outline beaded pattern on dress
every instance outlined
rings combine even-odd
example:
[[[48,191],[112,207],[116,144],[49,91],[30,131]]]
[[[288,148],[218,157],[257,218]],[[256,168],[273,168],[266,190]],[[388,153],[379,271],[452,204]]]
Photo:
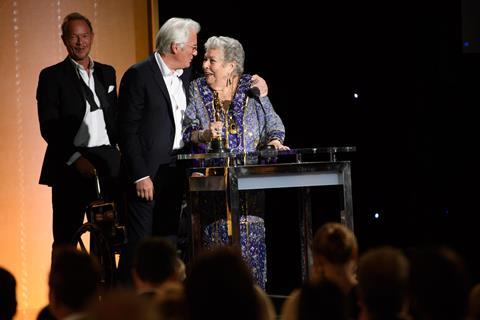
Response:
[[[260,217],[248,215],[242,215],[240,218],[240,237],[242,257],[250,268],[255,282],[262,288],[265,290],[266,282],[266,256],[265,233],[265,229],[264,220]],[[226,219],[220,219],[206,226],[203,230],[203,235],[202,240],[204,248],[212,248],[229,244],[228,243],[228,237]]]

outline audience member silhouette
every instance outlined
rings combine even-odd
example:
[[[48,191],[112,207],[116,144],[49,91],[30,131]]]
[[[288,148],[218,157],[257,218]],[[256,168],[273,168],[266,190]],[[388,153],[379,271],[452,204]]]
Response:
[[[359,302],[361,310],[359,319],[364,320],[405,319],[409,319],[407,301],[409,270],[409,263],[406,257],[400,250],[390,247],[381,247],[370,250],[360,257],[358,269],[358,286]]]
[[[159,320],[182,320],[187,319],[186,307],[186,303],[185,292],[183,284],[177,281],[168,281],[160,286],[156,291],[156,294],[153,300],[155,309],[155,313]]]
[[[36,318],[36,320],[56,320],[55,316],[53,315],[49,305],[47,305],[41,309],[38,314]]]
[[[100,277],[100,269],[97,262],[90,256],[71,247],[60,247],[54,253],[48,281],[49,287],[49,303],[52,314],[59,320],[74,317],[80,319],[85,316],[87,309],[91,303],[98,301],[98,285]]]
[[[345,294],[337,284],[327,280],[321,280],[320,282],[312,283],[314,282],[306,283],[302,286],[298,306],[298,314],[294,319],[305,320],[321,319],[338,320],[348,320],[348,315],[347,300]]]
[[[331,222],[323,225],[315,234],[312,244],[313,266],[311,275],[313,280],[318,280],[327,279],[337,284],[345,294],[349,294],[353,287],[357,286],[357,281],[355,273],[357,265],[358,251],[358,246],[356,238],[352,231],[340,223]]]
[[[468,304],[468,313],[467,320],[480,320],[480,283],[478,284],[477,284],[470,290]]]
[[[155,290],[168,281],[178,281],[179,276],[177,273],[180,267],[181,263],[178,259],[173,244],[167,240],[156,237],[147,237],[142,240],[137,248],[134,260],[133,279],[135,287],[138,293],[144,296],[151,297],[155,294]]]
[[[12,273],[5,269],[0,266],[0,320],[8,320],[12,319],[16,313],[17,308],[16,289],[16,282],[15,278]]]
[[[421,320],[425,319],[452,320],[462,319],[466,316],[469,284],[469,277],[463,259],[449,247],[436,247],[425,247],[419,248],[413,251],[410,257],[411,267],[411,291],[412,313],[415,318]]]
[[[192,320],[199,319],[205,319],[218,320],[222,319],[239,320],[248,319],[252,320],[259,319],[274,319],[274,314],[266,312],[271,301],[262,300],[255,287],[253,279],[249,269],[241,256],[240,250],[236,248],[226,247],[221,247],[208,251],[203,252],[193,264],[191,271],[186,280],[186,292],[188,317]]]
[[[316,283],[323,281],[330,281],[336,284],[349,299],[348,308],[348,312],[350,316],[355,318],[358,314],[356,291],[357,282],[355,272],[358,254],[358,246],[356,238],[352,231],[338,223],[330,222],[325,224],[316,231],[312,244],[313,265],[311,274],[309,280],[310,284],[304,284],[308,288],[314,288]],[[281,319],[285,320],[294,319],[298,319],[299,313],[299,301],[301,293],[301,289],[297,289],[292,292],[283,305],[281,315]]]
[[[96,304],[93,304],[89,310],[88,320],[157,320],[154,309],[150,301],[144,299],[131,290],[113,290],[104,295],[101,302]]]

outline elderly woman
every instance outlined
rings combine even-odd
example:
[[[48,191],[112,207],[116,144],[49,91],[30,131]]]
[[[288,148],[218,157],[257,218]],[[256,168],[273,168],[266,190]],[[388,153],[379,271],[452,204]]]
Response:
[[[280,150],[289,149],[282,144],[285,136],[285,130],[281,120],[274,110],[268,97],[250,97],[251,75],[243,74],[245,53],[239,41],[228,37],[210,37],[205,44],[205,55],[203,63],[204,76],[191,83],[189,95],[190,103],[186,111],[184,121],[184,141],[193,143],[202,151],[206,151],[211,140],[223,137],[228,143],[227,148],[233,152],[250,152],[269,144]],[[214,97],[217,94],[224,111],[220,113],[220,120],[216,121],[215,116]]]
[[[205,44],[205,54],[203,62],[204,77],[199,78],[191,83],[189,93],[189,104],[186,109],[184,118],[183,135],[184,141],[191,144],[196,152],[205,152],[209,150],[212,142],[220,138],[230,152],[251,152],[269,145],[279,150],[289,149],[283,143],[285,136],[284,126],[280,118],[274,110],[267,96],[251,95],[252,76],[243,73],[245,53],[239,41],[228,37],[213,37],[209,38]],[[262,205],[262,193],[255,194],[246,192],[242,194],[242,215],[240,219],[240,231],[242,251],[244,257],[249,265],[258,284],[264,288],[266,279],[265,234]],[[216,210],[219,214],[213,218],[214,222],[207,225],[204,231],[204,243],[207,247],[227,243],[226,221],[220,218],[225,217],[225,208],[218,209],[218,204]]]

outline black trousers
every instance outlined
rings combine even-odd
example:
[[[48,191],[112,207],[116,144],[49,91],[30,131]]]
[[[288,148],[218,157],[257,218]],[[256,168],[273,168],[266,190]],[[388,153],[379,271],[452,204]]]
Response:
[[[146,201],[137,197],[135,186],[132,182],[128,187],[127,196],[127,206],[126,223],[128,243],[122,254],[120,263],[121,273],[124,282],[129,283],[131,270],[133,266],[134,255],[139,242],[146,237],[153,236],[165,237],[175,242],[179,227],[179,222],[182,200],[186,185],[185,168],[182,164],[177,162],[173,157],[171,163],[162,165],[158,169],[157,173],[153,180],[154,186],[154,201]]]
[[[60,179],[52,185],[53,227],[53,249],[58,246],[72,243],[73,237],[83,223],[87,207],[92,202],[97,199],[95,180],[92,178],[86,178],[80,175],[74,167],[65,165]],[[120,183],[120,153],[116,148],[109,146],[101,146],[92,148],[85,148],[81,150],[82,155],[90,161],[95,167],[99,176],[102,194],[105,200],[114,201],[120,209],[123,203],[122,196],[122,189]]]

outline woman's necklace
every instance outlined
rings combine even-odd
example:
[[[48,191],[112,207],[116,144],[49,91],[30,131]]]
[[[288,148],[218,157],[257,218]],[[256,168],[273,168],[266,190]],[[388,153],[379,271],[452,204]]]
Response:
[[[230,134],[234,135],[238,133],[238,131],[236,123],[231,114],[229,114],[229,110],[231,106],[233,100],[232,98],[229,100],[221,100],[221,102],[224,112],[226,123],[226,127],[227,127]]]
[[[236,86],[229,86],[231,87],[227,87],[223,90],[218,90],[220,100],[224,111],[225,119],[226,123],[225,124],[228,129],[228,132],[233,135],[237,134],[238,133],[238,129],[234,119],[233,119],[232,115],[229,114],[229,110],[231,106],[234,97],[235,91]]]

